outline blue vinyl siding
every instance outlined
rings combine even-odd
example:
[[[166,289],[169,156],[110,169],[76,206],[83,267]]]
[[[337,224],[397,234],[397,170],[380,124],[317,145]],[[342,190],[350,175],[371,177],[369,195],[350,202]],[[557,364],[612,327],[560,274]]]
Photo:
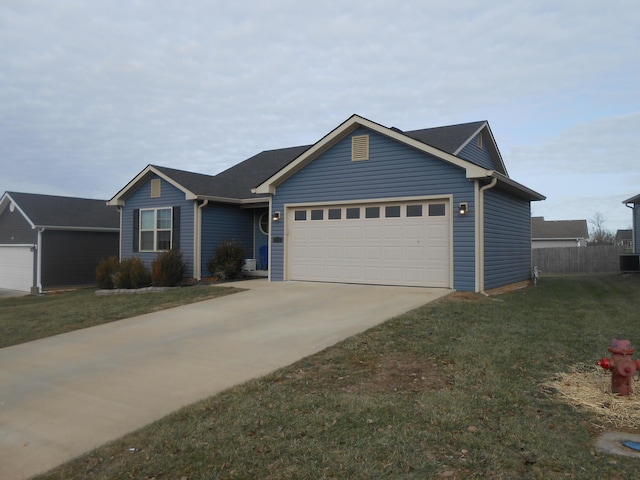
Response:
[[[237,205],[219,204],[211,204],[202,211],[202,237],[201,270],[203,276],[209,275],[207,264],[221,242],[235,240],[240,242],[244,246],[246,258],[255,258],[253,250],[254,244],[254,209],[240,209]]]
[[[495,189],[490,189],[485,192],[485,217],[484,221],[485,241],[484,247],[485,263],[485,289],[495,288],[513,283],[529,280],[531,273],[531,214],[529,201],[516,198]]]
[[[454,288],[461,290],[475,290],[475,236],[473,215],[474,183],[466,178],[464,170],[377,133],[361,127],[340,141],[290,178],[277,187],[272,206],[273,211],[281,211],[282,217],[280,221],[272,224],[272,237],[284,238],[284,228],[286,224],[284,205],[292,203],[345,201],[354,200],[379,199],[398,197],[453,195],[454,213],[459,202],[469,202],[470,213],[463,217],[453,213],[454,225],[453,259],[454,265]],[[370,160],[351,162],[351,136],[366,134],[370,136]],[[284,243],[272,243],[271,280],[280,280],[284,279]]]
[[[142,259],[146,265],[150,267],[152,261],[157,258],[158,252],[133,252],[133,209],[157,208],[180,207],[180,250],[183,254],[183,258],[188,267],[186,277],[194,277],[193,265],[194,259],[194,201],[185,200],[185,193],[164,180],[161,180],[161,198],[151,198],[151,179],[160,178],[152,175],[142,186],[126,199],[125,205],[122,210],[122,228],[121,237],[122,259],[137,257]]]
[[[496,168],[492,158],[491,157],[485,142],[483,140],[482,148],[477,147],[477,137],[474,137],[459,153],[457,156],[489,170]]]

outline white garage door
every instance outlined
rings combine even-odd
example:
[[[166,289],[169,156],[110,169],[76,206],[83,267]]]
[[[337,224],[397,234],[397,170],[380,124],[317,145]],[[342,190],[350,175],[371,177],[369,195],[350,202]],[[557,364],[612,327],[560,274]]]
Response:
[[[0,288],[29,292],[33,284],[33,270],[34,254],[31,246],[17,245],[0,245]]]
[[[450,287],[451,270],[450,209],[448,200],[436,201],[416,201],[372,204],[315,206],[288,208],[286,217],[288,222],[287,255],[289,278],[295,280],[413,286]]]

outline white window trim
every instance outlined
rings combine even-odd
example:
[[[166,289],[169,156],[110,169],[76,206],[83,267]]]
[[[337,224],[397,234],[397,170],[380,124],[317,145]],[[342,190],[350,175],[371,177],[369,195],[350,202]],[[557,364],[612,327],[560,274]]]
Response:
[[[138,242],[140,252],[161,252],[170,250],[172,248],[173,234],[173,207],[159,207],[157,208],[150,208],[140,209],[139,220],[139,231],[138,233],[139,237]],[[158,229],[158,210],[170,210],[170,227],[167,229]],[[149,229],[143,229],[142,222],[143,212],[147,212],[152,210],[154,213],[154,224],[153,230]],[[169,249],[158,249],[158,232],[165,232],[169,231]],[[153,231],[154,243],[152,250],[144,249],[143,246],[142,236],[143,232],[150,232]]]

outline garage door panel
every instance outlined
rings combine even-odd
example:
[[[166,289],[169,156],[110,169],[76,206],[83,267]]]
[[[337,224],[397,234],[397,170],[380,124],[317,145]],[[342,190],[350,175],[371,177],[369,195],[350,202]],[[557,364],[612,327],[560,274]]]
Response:
[[[30,246],[3,246],[0,246],[0,288],[20,291],[29,292],[33,286],[34,254]]]
[[[396,207],[388,212],[396,212],[396,216],[385,217],[386,213],[385,204],[367,205],[380,208],[381,218],[365,218],[365,205],[360,206],[361,219],[346,219],[346,208],[353,209],[354,205],[325,207],[323,220],[310,220],[310,206],[305,221],[290,221],[289,227],[290,233],[287,246],[289,278],[296,280],[307,280],[400,285],[412,285],[449,287],[451,247],[450,234],[450,209],[446,208],[447,216],[429,217],[429,201],[424,200],[422,210],[424,216],[407,218],[405,204],[396,202],[392,205],[401,205],[402,216],[398,217]],[[328,220],[328,209],[342,209],[341,217]],[[314,206],[313,210],[320,210],[324,207]],[[286,215],[291,220],[294,215]],[[444,200],[436,203],[449,203]]]

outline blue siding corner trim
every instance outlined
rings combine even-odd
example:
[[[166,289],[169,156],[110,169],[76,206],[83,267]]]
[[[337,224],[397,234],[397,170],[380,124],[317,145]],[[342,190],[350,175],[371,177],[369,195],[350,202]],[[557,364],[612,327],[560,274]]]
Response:
[[[485,190],[484,246],[485,282],[485,289],[491,289],[518,282],[529,280],[531,275],[531,217],[530,202],[513,197],[496,189]]]
[[[151,198],[151,179],[161,178],[153,175],[130,196],[126,200],[125,205],[122,209],[121,250],[122,259],[138,257],[149,267],[158,254],[154,252],[133,252],[133,237],[134,233],[133,222],[133,210],[143,208],[180,207],[180,250],[187,265],[187,277],[194,277],[194,214],[193,201],[185,200],[185,194],[174,186],[162,179],[161,184],[161,198]]]
[[[475,290],[475,229],[473,216],[474,204],[474,182],[467,179],[463,169],[365,128],[358,128],[280,185],[272,199],[272,210],[282,212],[281,220],[272,224],[272,237],[286,238],[284,229],[286,224],[285,205],[293,203],[318,202],[330,202],[422,196],[453,196],[453,209],[461,202],[468,202],[471,212],[462,218],[454,213],[453,238],[454,288],[460,290]],[[284,280],[285,243],[272,243],[270,274],[272,280],[279,281]],[[369,134],[369,160],[351,162],[351,136]]]

